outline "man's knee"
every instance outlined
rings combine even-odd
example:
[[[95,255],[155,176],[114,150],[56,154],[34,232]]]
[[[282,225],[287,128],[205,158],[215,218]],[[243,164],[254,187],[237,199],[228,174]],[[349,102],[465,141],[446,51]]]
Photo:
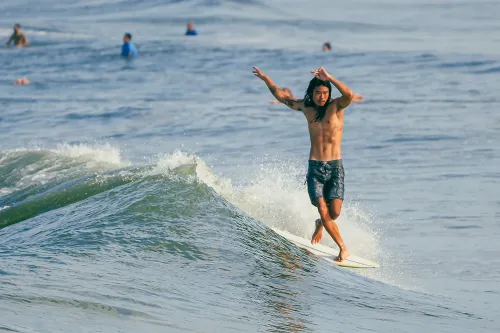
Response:
[[[323,198],[319,198],[316,204],[318,211],[322,218],[329,213],[328,207],[324,199]]]
[[[332,219],[335,220],[339,217],[341,213],[342,203],[338,203],[334,201],[332,201],[329,206],[328,209],[329,209],[329,213]]]
[[[336,220],[340,215],[341,211],[341,209],[330,208],[329,212],[332,219],[332,220]]]

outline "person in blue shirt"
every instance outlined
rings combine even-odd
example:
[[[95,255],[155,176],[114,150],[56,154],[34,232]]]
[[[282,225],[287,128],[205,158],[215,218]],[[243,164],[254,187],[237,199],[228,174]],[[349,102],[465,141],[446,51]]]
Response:
[[[194,29],[194,25],[192,21],[189,21],[187,25],[187,30],[185,34],[185,35],[190,36],[195,36],[197,35],[197,31]]]
[[[133,42],[131,42],[132,36],[130,33],[125,33],[123,40],[124,44],[122,46],[121,56],[126,57],[132,57],[137,55],[137,51],[135,46]]]

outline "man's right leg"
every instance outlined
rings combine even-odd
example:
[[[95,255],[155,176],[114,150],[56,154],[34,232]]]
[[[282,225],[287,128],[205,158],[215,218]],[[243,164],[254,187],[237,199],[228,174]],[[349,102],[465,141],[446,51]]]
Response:
[[[316,228],[314,233],[313,234],[311,242],[313,244],[319,243],[321,241],[322,237],[322,233],[324,221],[328,221],[332,220],[325,200],[323,197],[319,197],[321,198],[318,198],[315,205],[318,209],[319,214],[321,219],[316,220]]]
[[[328,220],[330,219],[328,210],[325,199],[323,198],[324,194],[324,185],[325,162],[309,160],[309,164],[307,176],[307,184],[309,197],[312,204],[317,207],[320,214],[320,219],[315,220],[315,230],[312,237],[311,242],[313,244],[320,242],[322,238],[322,232],[323,228],[322,221]]]

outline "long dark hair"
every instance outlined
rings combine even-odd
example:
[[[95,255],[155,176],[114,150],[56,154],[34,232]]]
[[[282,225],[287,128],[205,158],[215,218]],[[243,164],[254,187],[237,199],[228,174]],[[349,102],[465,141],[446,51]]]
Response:
[[[305,94],[304,101],[304,105],[307,107],[313,107],[317,112],[316,116],[315,121],[319,122],[324,118],[327,108],[331,100],[331,90],[332,90],[330,82],[321,80],[315,77],[310,82]],[[324,106],[319,106],[315,104],[312,98],[314,89],[319,86],[326,86],[329,90],[329,94],[328,99]]]

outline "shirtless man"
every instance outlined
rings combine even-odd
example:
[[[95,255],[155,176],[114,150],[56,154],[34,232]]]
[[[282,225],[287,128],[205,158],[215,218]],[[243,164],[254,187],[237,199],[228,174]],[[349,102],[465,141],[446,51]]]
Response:
[[[16,47],[18,47],[29,46],[29,42],[28,39],[24,33],[21,29],[21,25],[19,24],[15,24],[13,33],[8,40],[4,46],[8,47],[12,41]]]
[[[323,67],[311,72],[315,76],[310,82],[304,99],[291,98],[281,89],[265,74],[254,66],[253,74],[264,81],[275,98],[292,109],[303,112],[308,122],[311,145],[307,178],[308,192],[312,204],[318,208],[321,219],[316,220],[316,227],[311,240],[312,244],[318,243],[321,239],[323,226],[338,246],[340,250],[336,261],[344,261],[350,254],[340,234],[339,229],[335,221],[339,217],[344,197],[344,171],[341,156],[341,144],[344,120],[344,109],[352,102],[362,101],[363,96],[353,93],[351,89],[328,73]],[[331,83],[340,91],[341,97],[331,99]]]

